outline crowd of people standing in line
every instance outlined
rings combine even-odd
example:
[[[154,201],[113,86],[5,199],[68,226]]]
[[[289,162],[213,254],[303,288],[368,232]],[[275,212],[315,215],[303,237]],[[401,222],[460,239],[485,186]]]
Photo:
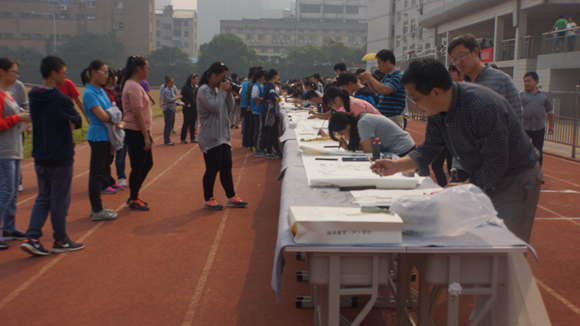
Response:
[[[373,166],[387,174],[414,170],[428,176],[430,164],[441,186],[472,182],[486,191],[509,228],[524,241],[529,240],[541,179],[542,151],[546,113],[549,120],[549,134],[554,132],[553,110],[548,95],[537,87],[539,76],[533,71],[524,76],[525,90],[519,93],[508,75],[480,61],[481,46],[472,35],[463,35],[453,40],[446,49],[453,61],[448,70],[440,63],[433,60],[416,59],[404,74],[397,66],[393,51],[383,50],[376,54],[378,70],[373,73],[360,69],[353,73],[348,71],[344,62],[334,65],[335,78],[324,79],[318,74],[299,80],[291,80],[281,83],[278,70],[250,67],[247,79],[241,81],[236,73],[229,77],[229,69],[223,62],[215,62],[200,76],[191,73],[178,95],[174,79],[168,75],[158,97],[164,116],[164,145],[173,146],[170,136],[174,131],[176,106],[182,105],[184,118],[180,142],[186,144],[188,131],[192,143],[198,143],[206,168],[202,182],[204,195],[203,208],[217,210],[224,208],[214,197],[213,190],[218,173],[227,197],[226,207],[244,207],[248,205],[235,192],[232,173],[231,130],[238,129],[241,120],[242,146],[258,157],[279,160],[282,156],[279,140],[281,97],[292,98],[295,105],[311,108],[309,119],[328,119],[329,137],[346,150],[370,153],[374,142],[379,141],[382,151],[396,154],[400,160],[378,162]],[[3,240],[24,240],[20,248],[33,255],[46,255],[50,252],[40,244],[41,231],[50,211],[55,240],[51,251],[59,253],[82,249],[83,245],[69,239],[66,230],[66,218],[70,201],[74,151],[72,131],[81,127],[82,119],[74,107],[75,102],[89,124],[87,139],[91,149],[89,180],[90,215],[94,221],[115,220],[118,214],[102,205],[101,195],[119,192],[129,185],[130,195],[126,203],[130,210],[149,211],[149,205],[139,197],[142,185],[153,165],[151,128],[153,99],[147,81],[149,66],[146,57],[130,56],[124,69],[117,72],[101,60],[93,60],[80,76],[86,87],[82,101],[73,83],[67,77],[66,63],[58,57],[49,56],[43,59],[40,68],[44,82],[29,92],[29,102],[20,101],[22,90],[10,90],[18,81],[18,63],[8,58],[0,58],[0,103],[2,110],[0,125],[0,183],[0,213]],[[39,190],[26,234],[15,227],[14,221],[22,155],[22,132],[34,121],[33,152]],[[418,149],[406,128],[406,110],[409,103],[429,115],[426,140]],[[130,160],[131,170],[127,181],[124,163],[127,154]],[[524,189],[514,189],[509,183],[516,181],[530,185]],[[118,183],[110,174],[113,161],[116,165]],[[515,207],[518,211],[515,219],[504,214]],[[522,195],[529,199],[524,203],[515,200]],[[490,112],[481,112],[487,105],[495,108]],[[0,248],[7,248],[9,244],[0,240]],[[447,176],[442,169],[447,160]],[[457,146],[451,139],[462,139]],[[30,113],[24,109],[28,104]]]

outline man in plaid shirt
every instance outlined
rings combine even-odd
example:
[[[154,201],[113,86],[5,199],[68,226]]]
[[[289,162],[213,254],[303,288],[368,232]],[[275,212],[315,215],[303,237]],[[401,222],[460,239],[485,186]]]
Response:
[[[430,174],[429,165],[434,161],[445,145],[471,177],[466,182],[470,182],[481,188],[490,197],[499,216],[513,233],[524,241],[529,242],[543,176],[538,161],[538,154],[526,135],[518,118],[504,97],[485,87],[469,83],[453,83],[443,64],[432,59],[413,60],[401,81],[411,102],[429,117],[424,143],[405,157],[394,161],[386,160],[377,161],[371,168],[378,169],[385,175],[391,175],[398,172],[417,171],[421,175],[426,176]]]

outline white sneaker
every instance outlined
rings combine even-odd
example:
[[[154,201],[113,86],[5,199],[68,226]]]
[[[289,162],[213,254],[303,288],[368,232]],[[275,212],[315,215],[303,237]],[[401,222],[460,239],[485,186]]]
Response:
[[[122,178],[123,179],[119,179],[118,184],[122,186],[126,187],[127,185],[126,179]]]
[[[21,185],[18,186],[18,191],[21,192],[24,190],[23,186]]]

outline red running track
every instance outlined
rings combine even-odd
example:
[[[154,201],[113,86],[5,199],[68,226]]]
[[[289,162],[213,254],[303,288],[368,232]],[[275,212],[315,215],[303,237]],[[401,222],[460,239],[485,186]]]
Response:
[[[296,283],[294,271],[307,269],[304,262],[296,261],[291,253],[286,254],[282,301],[277,305],[270,283],[277,229],[280,193],[280,182],[275,180],[280,170],[280,161],[256,158],[242,148],[239,130],[233,130],[232,136],[234,168],[233,173],[238,195],[250,203],[246,209],[227,209],[216,212],[201,209],[203,199],[201,181],[204,170],[203,156],[195,144],[162,146],[162,120],[156,120],[154,126],[154,164],[141,197],[150,203],[151,212],[131,212],[123,205],[128,196],[128,189],[113,195],[103,195],[105,206],[119,210],[119,220],[107,222],[94,222],[89,218],[88,181],[89,148],[84,144],[77,146],[72,202],[68,219],[68,228],[71,239],[84,242],[86,246],[82,251],[44,257],[31,257],[18,248],[19,242],[11,242],[12,248],[0,252],[0,325],[313,325],[313,309],[294,309],[295,296],[308,294],[308,283]],[[580,267],[577,259],[580,249],[576,236],[580,230],[580,220],[574,219],[579,204],[577,192],[542,193],[531,243],[539,253],[540,263],[528,258],[534,274],[541,282],[541,291],[553,325],[574,325],[580,318],[579,282],[576,273]],[[580,163],[545,154],[546,190],[556,191],[569,190],[580,192]],[[26,229],[36,193],[35,176],[31,160],[23,163],[24,191],[19,196],[17,226]],[[394,325],[395,311],[375,308],[362,325]],[[424,123],[411,121],[408,130],[418,144],[422,141],[425,128]],[[46,223],[43,244],[49,248],[52,241],[50,221]],[[462,303],[461,322],[465,325],[470,309],[469,299]],[[225,203],[225,195],[218,181],[215,188],[217,201]],[[439,304],[438,325],[445,316],[445,298]],[[358,309],[344,309],[345,316],[354,316]]]

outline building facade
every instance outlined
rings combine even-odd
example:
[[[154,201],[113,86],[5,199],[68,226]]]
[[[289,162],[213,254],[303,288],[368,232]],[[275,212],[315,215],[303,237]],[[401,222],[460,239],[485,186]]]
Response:
[[[123,54],[128,56],[136,54],[145,55],[154,49],[155,43],[154,0],[46,0],[42,1],[1,1],[2,5],[0,21],[0,44],[9,48],[30,47],[46,53],[48,44],[48,50],[51,54],[54,50],[55,28],[57,46],[67,41],[74,36],[89,33],[104,33],[113,32],[118,41],[124,45]]]
[[[576,85],[580,84],[580,33],[578,29],[565,32],[563,37],[550,32],[559,15],[565,15],[566,20],[571,16],[575,22],[580,19],[580,0],[574,0],[445,0],[369,0],[369,35],[368,48],[369,52],[376,52],[386,48],[393,50],[397,59],[397,64],[404,68],[409,62],[408,53],[413,50],[418,57],[433,57],[448,65],[450,60],[445,50],[448,41],[460,35],[471,33],[482,43],[484,39],[490,55],[489,62],[493,63],[513,78],[514,83],[518,89],[523,90],[523,75],[529,71],[536,71],[540,77],[540,85],[546,91],[574,91]],[[367,68],[372,69],[376,62],[369,62]],[[444,51],[437,51],[442,46]]]
[[[199,45],[210,42],[215,35],[220,34],[220,20],[226,20],[259,19],[279,19],[284,17],[284,9],[293,7],[293,0],[284,1],[276,0],[197,0],[197,9],[199,17],[199,34],[198,32]]]
[[[197,23],[197,10],[174,10],[172,5],[168,5],[162,10],[156,10],[155,19],[155,48],[158,49],[164,46],[177,47],[188,53],[191,58],[197,58],[198,54]]]
[[[344,43],[348,48],[361,48],[367,40],[367,25],[366,20],[368,0],[338,0],[334,1],[310,0],[298,0],[295,9],[296,14],[287,13],[285,18],[280,19],[238,20],[221,20],[221,33],[232,33],[242,38],[249,47],[256,50],[259,55],[278,56],[289,50],[309,45],[321,45],[325,37],[330,37],[337,41]]]

